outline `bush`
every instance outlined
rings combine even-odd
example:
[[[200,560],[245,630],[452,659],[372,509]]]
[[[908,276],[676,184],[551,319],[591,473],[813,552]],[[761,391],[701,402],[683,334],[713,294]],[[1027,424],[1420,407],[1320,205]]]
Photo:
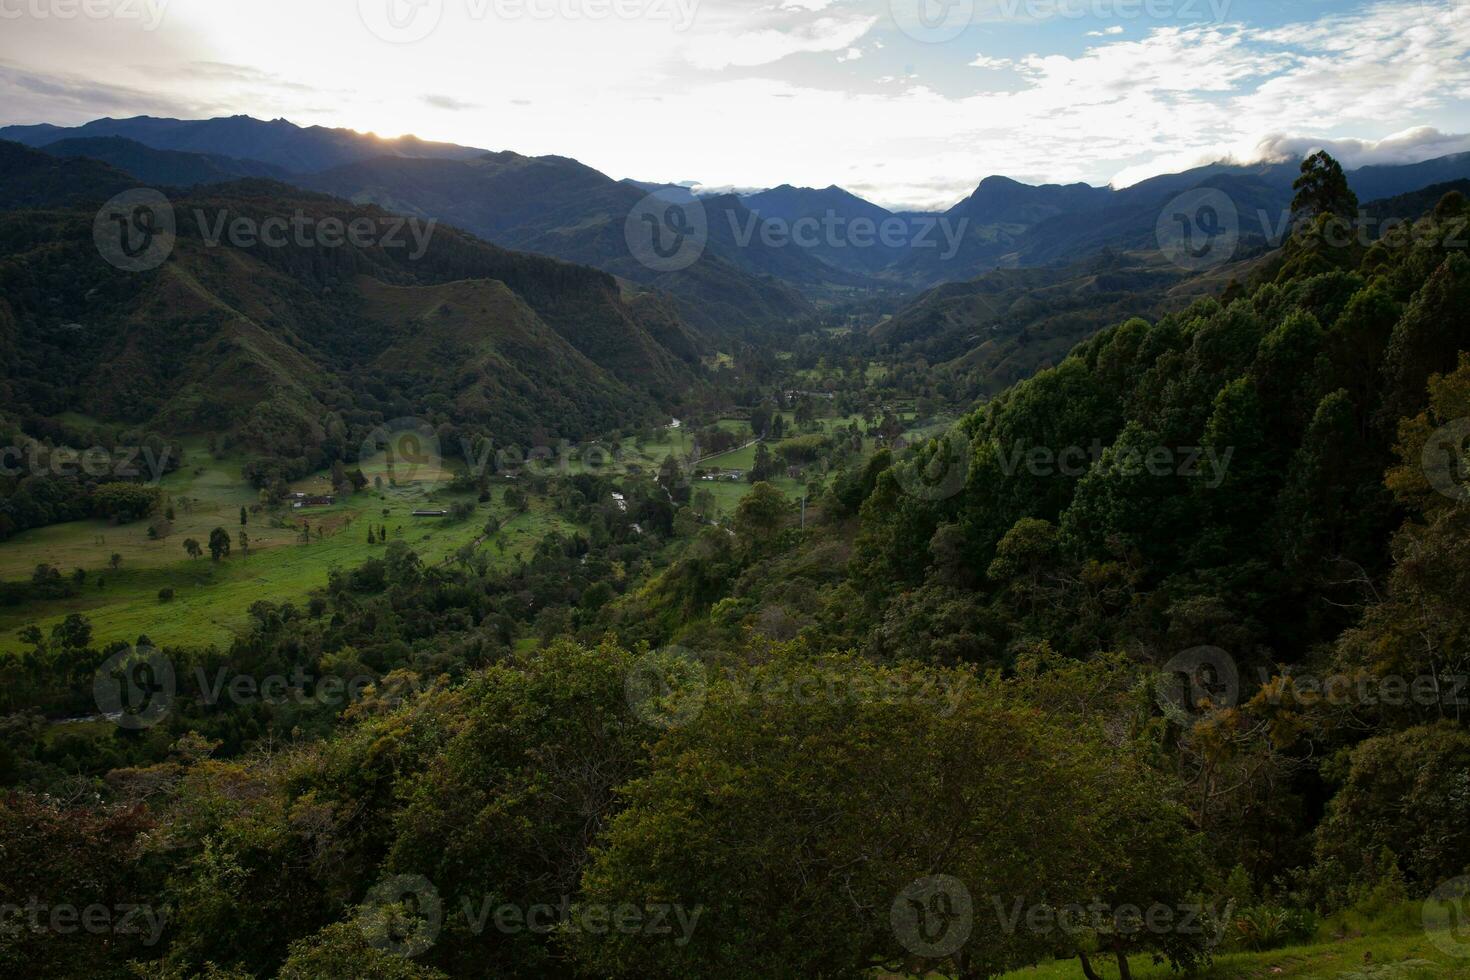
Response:
[[[1265,951],[1308,941],[1315,935],[1317,926],[1316,916],[1310,910],[1264,905],[1246,907],[1237,914],[1232,926],[1233,936],[1237,944],[1252,951]]]
[[[159,601],[164,603],[172,601],[175,596],[175,590],[172,588],[164,588],[159,590],[158,595]]]

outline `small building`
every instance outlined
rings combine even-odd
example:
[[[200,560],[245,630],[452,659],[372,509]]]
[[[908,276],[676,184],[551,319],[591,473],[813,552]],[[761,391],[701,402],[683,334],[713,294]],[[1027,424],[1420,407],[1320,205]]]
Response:
[[[448,516],[449,511],[442,509],[417,509],[411,512],[411,516],[416,517],[441,517]]]
[[[610,495],[614,501],[622,512],[627,512],[627,506],[625,497],[622,493],[614,492]]]
[[[300,509],[304,507],[329,506],[335,504],[335,497],[330,495],[309,495],[302,493],[291,494],[294,509]]]

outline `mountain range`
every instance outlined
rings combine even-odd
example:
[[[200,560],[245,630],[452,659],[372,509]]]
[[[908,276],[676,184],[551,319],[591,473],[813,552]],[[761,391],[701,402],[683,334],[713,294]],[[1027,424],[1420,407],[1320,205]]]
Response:
[[[952,360],[977,369],[992,389],[1055,360],[1101,325],[1133,315],[1154,315],[1219,279],[1219,271],[1195,277],[1161,260],[1156,233],[1164,206],[1184,192],[1220,192],[1234,205],[1241,243],[1238,259],[1246,263],[1279,241],[1286,228],[1297,170],[1295,163],[1213,164],[1119,188],[1074,184],[1031,185],[1003,176],[985,177],[970,195],[943,213],[894,213],[836,186],[693,195],[686,186],[618,180],[570,158],[517,153],[237,117],[207,120],[103,119],[73,129],[46,125],[0,128],[0,208],[78,208],[134,186],[164,187],[173,195],[227,194],[242,179],[254,196],[343,202],[452,225],[494,246],[600,269],[632,332],[592,337],[564,322],[547,326],[618,385],[632,385],[632,403],[648,409],[661,386],[705,352],[739,341],[810,329],[835,309],[877,302],[889,312],[868,335],[878,348],[910,348],[934,362]],[[660,201],[698,201],[708,229],[702,252],[686,268],[653,270],[634,257],[624,225],[650,194]],[[1470,153],[1401,166],[1373,166],[1347,172],[1348,182],[1377,219],[1399,208],[1417,215],[1433,204],[1426,189],[1470,179]],[[655,384],[639,388],[636,365],[645,361]]]
[[[147,183],[188,187],[238,177],[265,176],[395,211],[447,221],[499,245],[593,265],[620,277],[668,291],[680,300],[685,317],[709,331],[795,325],[814,316],[814,307],[873,292],[904,291],[972,278],[997,268],[1068,265],[1104,249],[1152,249],[1160,210],[1174,196],[1196,188],[1220,189],[1235,202],[1244,240],[1277,239],[1293,193],[1295,163],[1215,164],[1151,178],[1120,189],[1079,184],[1033,186],[1002,176],[985,177],[970,196],[940,214],[893,213],[838,187],[804,188],[787,185],[753,193],[700,196],[708,217],[709,239],[704,253],[691,269],[658,274],[635,261],[624,239],[624,220],[647,193],[676,197],[685,188],[612,178],[565,156],[534,157],[403,137],[389,140],[369,134],[236,116],[198,121],[152,118],[102,119],[71,129],[47,125],[0,128],[0,137],[60,155],[88,157],[111,164]],[[1470,176],[1470,153],[1408,165],[1363,167],[1346,176],[1365,203]],[[779,232],[805,219],[819,234],[787,244]],[[856,222],[903,230],[895,235],[859,238]]]

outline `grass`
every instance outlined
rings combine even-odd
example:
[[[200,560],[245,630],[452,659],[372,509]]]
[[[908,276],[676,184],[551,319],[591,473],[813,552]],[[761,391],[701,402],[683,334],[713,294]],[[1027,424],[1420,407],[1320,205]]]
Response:
[[[1455,921],[1453,908],[1438,907],[1434,932],[1424,929],[1420,902],[1407,902],[1372,920],[1349,914],[1324,921],[1314,942],[1263,952],[1231,952],[1217,955],[1209,968],[1188,975],[1199,980],[1245,980],[1249,978],[1282,978],[1286,980],[1431,980],[1470,977],[1470,938],[1447,929]],[[1073,958],[1006,973],[1003,980],[1081,980],[1080,962]],[[1129,958],[1134,980],[1161,980],[1180,977],[1145,955]],[[1103,978],[1118,978],[1116,963],[1094,956],[1092,965]]]
[[[1334,977],[1361,980],[1424,980],[1470,976],[1470,960],[1453,958],[1440,949],[1423,933],[1405,936],[1370,936],[1298,946],[1258,953],[1239,952],[1219,955],[1209,968],[1189,976],[1203,980],[1244,980],[1248,978],[1282,978],[1286,980],[1327,980]],[[1080,980],[1082,972],[1076,959],[1006,973],[1003,980]],[[1135,980],[1161,980],[1180,977],[1164,965],[1153,964],[1148,956],[1130,957],[1130,967]],[[1115,962],[1094,957],[1093,966],[1102,978],[1117,978],[1118,972]],[[1365,955],[1372,953],[1371,963],[1365,962]]]
[[[478,537],[491,514],[503,522],[498,541],[481,543],[494,564],[510,567],[553,529],[568,533],[574,529],[539,500],[521,515],[504,506],[502,487],[466,521],[411,517],[411,510],[427,505],[447,509],[454,502],[475,499],[444,490],[452,474],[439,465],[389,468],[385,453],[363,462],[371,488],[329,506],[248,513],[249,554],[238,549],[239,511],[259,503],[258,492],[241,478],[242,457],[212,455],[201,441],[184,444],[181,467],[159,481],[176,512],[171,531],[160,540],[149,538],[147,520],[119,526],[98,519],[26,530],[0,545],[0,580],[27,579],[38,564],[48,563],[65,575],[82,568],[87,578],[78,596],[0,610],[0,652],[22,649],[17,631],[33,623],[46,631],[71,613],[86,615],[99,642],[132,641],[145,634],[154,644],[227,645],[256,600],[304,602],[311,590],[324,586],[330,568],[350,569],[383,552],[383,544],[367,544],[367,527],[385,525],[392,539],[406,541],[425,562],[441,562]],[[693,433],[685,428],[659,430],[657,438],[623,445],[621,463],[635,463],[651,476],[670,453],[685,458],[693,449]],[[696,481],[695,492],[707,490],[714,496],[716,516],[730,516],[751,487],[743,481]],[[229,531],[235,548],[223,562],[187,558],[183,542],[191,537],[205,548],[211,531],[219,526]],[[754,445],[701,463],[704,468],[752,469]],[[291,490],[320,494],[331,493],[329,474],[323,471],[293,484]],[[771,482],[794,500],[800,499],[805,484],[782,475]],[[748,433],[748,421],[724,418],[717,424],[737,433]],[[859,419],[855,417],[820,419],[823,432]],[[584,459],[566,461],[565,472],[584,472],[591,468]],[[174,590],[171,602],[158,599],[164,589]],[[310,541],[302,542],[303,525],[311,527]]]
[[[234,538],[240,529],[239,508],[258,501],[256,492],[240,478],[238,459],[211,459],[201,447],[192,447],[182,470],[166,477],[161,484],[174,501],[176,519],[172,533],[157,542],[147,537],[147,521],[121,526],[90,520],[27,531],[0,546],[0,578],[27,578],[38,563],[48,562],[66,574],[79,567],[88,573],[79,595],[0,611],[0,651],[22,649],[16,631],[33,623],[46,630],[72,612],[87,616],[100,643],[146,636],[156,644],[226,645],[245,620],[250,605],[259,600],[302,602],[311,590],[325,585],[331,567],[351,568],[384,551],[384,544],[367,544],[368,526],[387,526],[390,539],[406,541],[426,563],[442,561],[481,535],[487,518],[496,514],[503,523],[498,542],[481,544],[493,563],[508,566],[531,552],[549,530],[571,531],[571,524],[550,513],[544,502],[534,501],[526,513],[516,514],[504,504],[502,487],[466,521],[412,517],[410,511],[429,503],[447,509],[454,501],[475,499],[441,490],[446,473],[434,467],[408,474],[399,466],[402,487],[388,484],[385,457],[369,460],[363,468],[369,479],[384,476],[383,489],[360,492],[327,507],[279,510],[248,515],[249,554],[240,552],[237,539],[229,557],[219,562],[187,558],[182,542],[190,536],[206,547],[210,529],[223,526]],[[293,484],[292,490],[329,492],[326,473]],[[158,598],[161,589],[174,589],[174,599],[165,603]],[[120,567],[110,568],[110,555],[121,555]],[[311,527],[310,541],[302,542],[302,526]]]

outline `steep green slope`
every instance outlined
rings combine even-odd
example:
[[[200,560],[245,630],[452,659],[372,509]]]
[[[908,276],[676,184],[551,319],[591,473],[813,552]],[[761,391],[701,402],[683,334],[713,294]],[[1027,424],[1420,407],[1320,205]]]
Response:
[[[293,179],[299,184],[400,213],[442,220],[508,248],[544,254],[600,268],[626,279],[663,290],[677,298],[681,315],[715,335],[737,334],[760,328],[788,330],[813,316],[813,307],[793,286],[822,287],[833,281],[851,285],[851,277],[812,259],[797,248],[768,248],[756,234],[747,245],[738,234],[753,218],[733,196],[706,201],[708,238],[704,253],[688,268],[664,273],[646,267],[633,258],[626,239],[625,223],[646,194],[635,186],[612,179],[576,161],[560,157],[528,157],[506,152],[488,153],[472,160],[380,158]]]
[[[616,280],[604,273],[550,259],[504,251],[451,228],[419,226],[420,243],[387,213],[265,182],[218,186],[173,203],[179,238],[167,260],[154,270],[129,274],[104,263],[93,242],[91,212],[0,214],[0,388],[5,402],[36,418],[69,412],[170,433],[215,432],[243,441],[252,451],[295,473],[346,457],[375,423],[395,416],[421,416],[451,436],[472,431],[502,443],[557,436],[573,438],[664,415],[695,385],[702,342],[667,308],[646,297],[625,301]],[[264,228],[271,219],[301,222],[305,235],[275,248],[251,239],[210,241],[220,227]],[[364,232],[364,242],[330,245],[311,236],[329,221]]]

